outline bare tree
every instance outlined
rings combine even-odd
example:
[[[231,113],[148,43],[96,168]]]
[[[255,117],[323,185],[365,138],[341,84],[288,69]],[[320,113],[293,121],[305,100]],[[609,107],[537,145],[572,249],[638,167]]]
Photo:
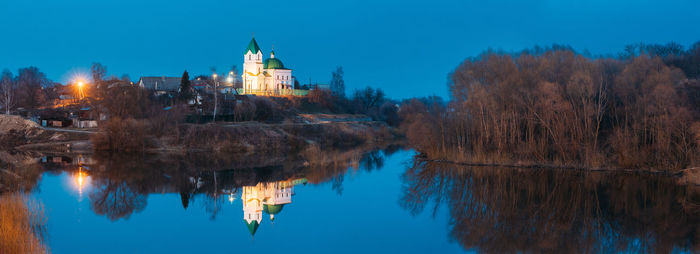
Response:
[[[376,90],[368,86],[367,88],[360,90],[355,91],[353,98],[353,101],[356,105],[361,113],[366,113],[372,109],[372,108],[380,106],[385,99],[384,93],[381,89],[377,88]]]
[[[44,100],[42,90],[42,86],[49,82],[44,73],[40,72],[37,67],[27,67],[19,70],[17,78],[17,83],[18,105],[24,107],[29,110],[33,110],[39,107]]]
[[[107,70],[106,66],[103,65],[99,63],[93,63],[91,67],[91,73],[93,80],[95,86],[98,87],[104,79],[106,75]]]
[[[119,79],[122,81],[127,82],[131,82],[131,80],[128,74],[122,74],[121,78]]]
[[[12,108],[16,104],[15,95],[15,84],[12,73],[8,70],[4,70],[0,78],[0,104],[5,110],[5,114],[9,115]]]

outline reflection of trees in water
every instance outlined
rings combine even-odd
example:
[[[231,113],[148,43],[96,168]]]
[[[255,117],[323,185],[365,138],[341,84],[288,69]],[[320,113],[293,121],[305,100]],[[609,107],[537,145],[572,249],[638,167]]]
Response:
[[[700,251],[700,211],[697,187],[685,187],[676,185],[674,179],[645,175],[552,170],[465,167],[452,164],[428,163],[417,163],[404,174],[405,193],[401,201],[402,206],[415,214],[422,212],[431,203],[435,212],[442,203],[449,208],[451,230],[450,237],[459,242],[465,249],[476,248],[485,252],[556,252],[569,251],[582,252],[619,251],[642,252],[669,252],[677,248]]]
[[[361,164],[366,171],[369,171],[378,170],[382,168],[384,164],[384,153],[383,155],[381,151],[374,151],[366,153],[365,153],[361,160]]]
[[[333,163],[336,168],[326,171],[332,173],[333,175],[330,180],[332,189],[339,195],[342,195],[343,189],[343,184],[345,177],[345,173],[350,169],[357,171],[361,169],[365,171],[369,172],[383,168],[385,155],[383,152],[384,151],[377,150],[365,153],[358,159],[360,160],[356,162],[351,159],[348,164],[342,163]],[[316,170],[316,173],[324,171],[322,170]],[[347,165],[360,165],[355,167]]]
[[[96,157],[99,165],[89,172],[92,179],[92,189],[88,196],[92,210],[99,215],[104,215],[108,218],[113,221],[123,218],[128,219],[132,213],[142,211],[147,206],[147,193],[154,191],[155,184],[162,178],[163,168],[154,167],[141,157],[128,157],[111,155],[108,157]]]
[[[224,201],[222,197],[222,195],[207,195],[203,202],[203,207],[204,205],[205,210],[210,216],[210,220],[215,220],[217,216],[220,212],[222,212]]]
[[[192,199],[193,194],[186,191],[181,191],[180,194],[182,205],[185,210],[188,208],[190,201],[191,197]]]
[[[89,194],[90,204],[93,211],[99,215],[106,215],[106,217],[113,221],[117,220],[121,218],[128,219],[132,213],[142,211],[146,206],[147,196],[134,191],[125,181],[116,181],[109,179],[100,179],[100,181],[93,181],[95,188],[93,192]]]
[[[353,150],[349,151],[335,152],[326,152],[311,159],[308,167],[303,168],[303,175],[312,183],[317,184],[327,182],[331,182],[331,188],[341,196],[343,189],[343,183],[345,178],[345,174],[350,170],[357,172],[362,170],[368,172],[381,169],[384,165],[385,156],[390,155],[398,151],[402,147],[398,146],[389,146],[382,150],[375,150],[362,152]]]
[[[229,156],[221,157],[207,154],[163,155],[151,155],[147,156],[110,154],[83,155],[89,165],[81,165],[78,161],[68,157],[60,157],[61,163],[50,160],[39,163],[39,155],[26,155],[23,160],[15,159],[15,161],[30,161],[27,165],[11,165],[0,160],[0,192],[29,191],[36,189],[38,181],[43,173],[60,174],[64,171],[74,175],[79,170],[91,179],[88,195],[91,208],[96,214],[104,215],[111,220],[128,219],[133,213],[142,211],[147,206],[147,196],[151,193],[174,193],[179,194],[183,208],[187,209],[196,199],[200,199],[202,205],[213,219],[220,213],[227,196],[237,192],[243,186],[254,186],[261,182],[281,181],[293,178],[307,178],[310,183],[332,182],[332,187],[341,194],[344,177],[349,169],[371,171],[383,167],[385,154],[391,154],[402,148],[396,146],[391,146],[381,151],[364,148],[347,151],[322,151],[326,159],[323,163],[306,165],[305,160],[297,156],[278,157],[246,156],[233,157]]]
[[[5,151],[0,151],[0,193],[11,192],[27,192],[35,189],[44,171],[35,161],[33,157],[27,154],[17,153],[12,153]]]
[[[210,157],[206,159],[194,156],[170,157],[145,157],[117,155],[95,155],[96,162],[89,173],[92,180],[92,191],[89,195],[91,206],[96,214],[105,215],[112,220],[125,219],[135,212],[141,211],[146,207],[148,193],[170,192],[179,194],[184,210],[197,198],[213,220],[222,211],[225,198],[229,193],[235,193],[243,186],[253,186],[260,182],[270,182],[284,180],[291,178],[310,177],[321,182],[332,181],[334,190],[342,192],[343,177],[349,168],[363,169],[369,171],[383,167],[384,155],[382,151],[363,152],[350,151],[343,153],[334,153],[328,163],[306,167],[294,157],[286,160],[275,159],[285,163],[251,167],[236,168],[229,165],[240,165],[238,161],[231,161],[227,158]],[[249,161],[244,165],[255,165],[259,162]]]

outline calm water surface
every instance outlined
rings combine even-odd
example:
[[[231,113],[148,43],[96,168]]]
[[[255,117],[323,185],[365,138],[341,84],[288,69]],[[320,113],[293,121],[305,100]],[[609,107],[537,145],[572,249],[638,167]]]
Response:
[[[390,156],[380,151],[361,161],[357,167],[321,176],[282,167],[270,167],[209,171],[205,168],[183,172],[149,165],[142,168],[117,167],[111,169],[119,172],[104,173],[98,168],[85,167],[81,170],[55,170],[43,174],[38,185],[31,195],[45,204],[48,220],[48,247],[55,253],[84,253],[97,252],[120,253],[184,253],[250,253],[260,251],[319,253],[337,252],[342,253],[393,251],[408,253],[463,252],[462,248],[447,236],[448,212],[444,209],[434,214],[430,213],[415,215],[401,207],[402,176],[413,154],[409,151],[398,151]],[[273,171],[287,171],[279,175]],[[158,173],[140,173],[147,170]]]
[[[311,165],[295,158],[259,159],[212,159],[202,155],[161,158],[112,156],[35,156],[38,166],[31,166],[16,189],[28,191],[31,197],[43,203],[47,216],[46,243],[53,253],[250,253],[260,251],[278,251],[296,253],[378,253],[551,252],[700,252],[700,189],[696,186],[679,186],[673,179],[647,175],[502,168],[473,168],[449,164],[417,162],[413,150],[390,149],[329,155]]]

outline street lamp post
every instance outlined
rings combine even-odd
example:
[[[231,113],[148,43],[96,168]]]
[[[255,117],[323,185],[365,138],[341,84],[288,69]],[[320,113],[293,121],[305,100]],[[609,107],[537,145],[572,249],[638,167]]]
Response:
[[[227,93],[235,93],[235,87],[234,83],[235,79],[234,76],[234,72],[232,71],[230,71],[228,76],[227,79],[227,83],[229,83],[230,87]]]
[[[218,93],[217,89],[218,85],[217,74],[215,73],[213,74],[214,84],[214,107],[213,118],[213,122],[217,121],[216,120],[217,111],[218,103],[218,97],[217,93]]]

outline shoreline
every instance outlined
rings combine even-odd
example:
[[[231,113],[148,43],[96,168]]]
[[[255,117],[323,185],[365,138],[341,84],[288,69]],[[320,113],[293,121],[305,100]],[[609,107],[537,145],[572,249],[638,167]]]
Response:
[[[123,136],[114,135],[111,129],[103,130],[84,130],[48,128],[40,126],[29,120],[16,116],[0,116],[0,120],[12,123],[0,131],[0,140],[3,146],[0,150],[7,151],[40,152],[55,152],[72,154],[106,152],[143,154],[148,153],[184,154],[194,152],[206,152],[238,154],[242,155],[259,152],[299,152],[316,145],[324,149],[345,149],[370,144],[392,142],[401,138],[397,130],[381,122],[345,115],[320,115],[316,117],[304,116],[309,121],[272,123],[246,121],[242,122],[223,122],[203,124],[179,124],[159,133],[148,133],[129,138],[143,142],[134,150],[123,150],[122,143],[111,143],[110,140],[124,140]],[[130,135],[128,129],[118,134]],[[106,140],[110,143],[102,142]]]
[[[514,168],[537,169],[562,170],[575,170],[589,172],[603,172],[610,173],[617,172],[639,174],[646,174],[665,177],[675,178],[679,180],[679,183],[697,186],[700,186],[700,167],[692,167],[683,169],[673,172],[648,168],[642,168],[634,169],[630,168],[600,167],[594,168],[578,166],[561,166],[549,164],[524,164],[490,163],[475,163],[455,161],[449,160],[435,159],[419,158],[416,161],[432,163],[442,163],[453,164],[462,166],[481,167],[493,167]]]

